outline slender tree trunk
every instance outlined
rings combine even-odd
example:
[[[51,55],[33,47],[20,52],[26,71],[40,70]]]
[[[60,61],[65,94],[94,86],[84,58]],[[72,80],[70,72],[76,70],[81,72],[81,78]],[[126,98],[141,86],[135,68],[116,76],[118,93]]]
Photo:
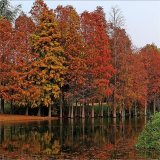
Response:
[[[108,105],[108,117],[110,117],[110,109]]]
[[[63,126],[62,117],[60,120],[60,143],[62,147],[63,144]]]
[[[113,118],[116,118],[116,107],[114,105],[113,110]]]
[[[117,140],[117,135],[116,137],[117,133],[116,135],[117,129],[117,119],[115,117],[113,120],[113,129],[112,133],[113,137],[113,144],[116,144]]]
[[[70,123],[71,127],[71,133],[72,137],[71,135],[72,146],[73,148],[74,142],[74,126],[73,119],[70,120],[71,124]]]
[[[85,118],[85,111],[84,107],[84,103],[83,101],[82,108],[82,118]]]
[[[104,103],[100,102],[101,108],[101,117],[103,118],[104,115],[103,104]]]
[[[117,104],[116,100],[116,96],[115,98],[116,94],[116,88],[115,89],[114,92],[114,93],[113,97],[114,95],[113,103],[113,116],[112,114],[113,118],[116,118],[116,110],[117,106],[116,102]],[[116,87],[116,76],[115,74],[115,88]]]
[[[131,117],[131,108],[129,106],[129,117]]]
[[[74,105],[72,100],[71,109],[71,117],[73,120],[74,116],[74,112],[73,105]]]
[[[113,118],[116,118],[116,110],[117,106],[116,97],[117,81],[117,76],[115,73],[114,78],[114,87],[115,87],[114,91],[113,95],[114,93],[113,98],[114,98],[113,101]],[[114,37],[113,49],[114,59],[114,66],[117,70],[117,55],[116,42],[116,40],[117,42],[116,37]]]
[[[123,99],[122,108],[122,116],[124,119],[125,115],[125,106],[124,101]]]
[[[122,116],[124,119],[125,115],[125,109],[123,107],[122,112]]]
[[[155,115],[156,109],[156,96],[154,97],[153,108],[153,112]]]
[[[80,103],[79,113],[79,117],[81,117],[82,113],[82,104]]]
[[[125,117],[122,117],[122,136],[125,140],[125,126],[124,125],[125,121]]]
[[[120,106],[119,110],[119,114],[121,118],[122,116],[122,108]]]
[[[91,118],[94,118],[94,102],[92,102],[92,107],[91,114]]]
[[[147,101],[145,99],[145,104],[144,113],[145,117],[147,114]]]
[[[71,116],[71,107],[69,103],[69,107],[68,118],[72,117]]]
[[[135,115],[137,118],[137,105],[135,100]]]
[[[76,104],[75,108],[76,106],[75,111],[75,117],[77,117],[78,108],[77,101],[76,99]]]
[[[160,101],[158,97],[157,102],[157,107],[159,113],[160,111]]]
[[[60,99],[60,118],[64,117],[63,116],[63,96],[61,92]]]
[[[125,118],[126,115],[126,111],[124,107],[124,113],[123,114]]]
[[[137,133],[137,117],[133,118],[135,119],[135,129]]]
[[[1,98],[0,111],[1,114],[5,113],[4,112],[4,100],[5,99]]]
[[[91,125],[92,131],[94,134],[94,118],[91,119]]]
[[[125,108],[123,103],[121,115],[123,119],[125,116]]]
[[[25,116],[26,114],[28,117],[28,106],[26,106]]]
[[[51,117],[51,112],[52,108],[51,103],[48,107],[48,117],[52,118]]]
[[[144,122],[146,126],[147,120],[147,116],[144,116]]]
[[[83,143],[85,139],[85,119],[83,117],[82,122],[82,131]]]

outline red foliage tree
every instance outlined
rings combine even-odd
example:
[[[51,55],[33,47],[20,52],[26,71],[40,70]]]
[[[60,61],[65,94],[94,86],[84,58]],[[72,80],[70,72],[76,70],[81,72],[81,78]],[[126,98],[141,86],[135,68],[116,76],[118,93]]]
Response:
[[[112,29],[112,24],[110,30],[113,30],[110,35],[110,41],[112,60],[112,64],[116,70],[116,72],[114,76],[112,78],[113,95],[113,117],[117,117],[116,116],[117,109],[119,109],[122,116],[124,116],[125,113],[124,112],[126,107],[125,104],[127,93],[126,91],[128,87],[127,85],[128,83],[129,74],[130,62],[133,59],[130,59],[132,54],[131,44],[132,44],[125,30],[117,27],[113,27]]]
[[[149,95],[148,100],[151,103],[153,103],[153,111],[155,114],[156,108],[156,106],[159,110],[158,106],[159,106],[160,87],[160,68],[159,64],[160,60],[160,55],[158,49],[155,45],[151,44],[153,45],[147,45],[143,48],[141,49],[140,53],[143,59],[144,64],[147,71],[148,77],[148,97]]]
[[[45,10],[48,10],[48,8],[46,4],[45,2],[44,4],[44,0],[35,0],[35,3],[34,1],[33,6],[30,12],[32,20],[34,21],[37,26],[40,22],[40,19],[42,15]]]
[[[16,19],[15,23],[14,42],[14,49],[13,53],[14,57],[14,71],[16,74],[16,75],[13,82],[15,86],[16,90],[13,91],[12,99],[20,105],[27,106],[26,114],[28,114],[28,105],[33,105],[35,100],[38,98],[39,94],[38,88],[34,85],[34,83],[30,78],[33,73],[36,72],[32,66],[33,61],[36,59],[36,55],[33,55],[31,52],[32,48],[30,40],[31,35],[35,30],[35,25],[31,19],[24,14],[23,13]]]
[[[0,75],[1,73],[0,80],[0,89],[1,107],[1,113],[3,113],[4,109],[4,102],[10,100],[10,96],[9,92],[10,90],[9,85],[12,80],[13,76],[11,73],[12,67],[13,67],[12,56],[12,51],[11,53],[13,38],[13,29],[11,23],[7,20],[3,18],[1,18],[0,21]]]
[[[65,85],[69,85],[69,90],[67,93],[70,103],[71,101],[69,108],[71,107],[71,113],[69,109],[69,117],[73,118],[73,105],[77,100],[81,98],[79,93],[82,89],[83,84],[85,83],[84,72],[85,70],[83,47],[84,46],[82,37],[80,33],[80,18],[78,14],[72,6],[65,6],[67,7],[58,6],[55,11],[61,34],[62,40],[61,38],[61,43],[64,49],[64,56],[66,60],[65,64],[67,67],[67,72],[65,76],[64,75],[65,81]]]
[[[82,13],[81,17],[82,27],[82,34],[84,38],[85,42],[85,56],[87,69],[86,70],[86,81],[85,92],[86,96],[92,100],[94,103],[96,99],[101,100],[105,97],[109,95],[111,93],[111,89],[109,85],[109,81],[114,71],[114,70],[111,64],[111,60],[109,46],[108,40],[109,40],[107,33],[106,35],[107,25],[105,20],[105,16],[102,8],[98,7],[95,11],[90,13],[86,12]],[[94,117],[94,111],[92,106],[92,117]]]

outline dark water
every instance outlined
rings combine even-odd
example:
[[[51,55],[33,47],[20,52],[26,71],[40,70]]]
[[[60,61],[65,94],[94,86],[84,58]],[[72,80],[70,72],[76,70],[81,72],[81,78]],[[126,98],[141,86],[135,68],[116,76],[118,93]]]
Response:
[[[142,130],[145,124],[145,119],[143,118],[130,119],[113,121],[113,119],[100,119],[84,119],[86,120],[79,119],[73,120],[69,119],[49,121],[33,122],[28,123],[6,124],[0,124],[0,159],[32,159],[147,159],[156,159],[160,156],[154,152],[145,151],[141,150],[141,151],[136,150],[134,146],[136,142],[137,138],[139,134]]]

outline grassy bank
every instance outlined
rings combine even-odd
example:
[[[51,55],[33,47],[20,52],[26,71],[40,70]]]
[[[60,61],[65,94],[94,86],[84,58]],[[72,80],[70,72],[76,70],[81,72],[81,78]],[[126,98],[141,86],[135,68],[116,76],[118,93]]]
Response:
[[[138,139],[138,141],[136,145],[137,148],[142,149],[152,149],[160,152],[160,113],[156,113],[147,124],[144,129],[140,135]]]
[[[36,121],[45,120],[58,119],[55,117],[50,117],[52,118],[47,117],[33,116],[18,115],[14,115],[4,114],[0,114],[0,122],[21,122],[26,121],[24,122],[29,121]]]

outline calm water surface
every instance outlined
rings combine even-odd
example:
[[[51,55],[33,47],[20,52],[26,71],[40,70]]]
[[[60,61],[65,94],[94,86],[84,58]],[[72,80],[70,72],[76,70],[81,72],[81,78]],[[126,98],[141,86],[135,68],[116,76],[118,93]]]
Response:
[[[69,119],[49,121],[33,122],[26,123],[8,124],[0,124],[0,159],[38,159],[147,159],[155,159],[159,157],[158,153],[153,152],[139,151],[134,148],[137,138],[140,133],[144,127],[145,123],[145,118],[138,118],[122,120],[104,119],[98,118],[100,119],[79,119],[73,120]]]

